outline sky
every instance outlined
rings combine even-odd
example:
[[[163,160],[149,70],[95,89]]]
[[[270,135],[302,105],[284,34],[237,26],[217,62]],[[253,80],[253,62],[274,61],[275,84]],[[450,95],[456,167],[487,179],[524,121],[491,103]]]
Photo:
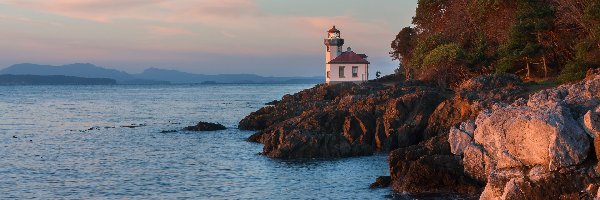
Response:
[[[59,65],[75,63],[91,63],[136,74],[151,67],[206,74],[217,74],[248,73],[269,76],[316,76],[324,74],[325,48],[323,41],[332,25],[336,25],[346,42],[345,48],[349,46],[357,53],[366,53],[369,57],[371,74],[378,70],[387,75],[399,65],[389,57],[390,43],[403,27],[409,26],[415,11],[417,0],[51,0],[0,0],[0,68],[20,63],[29,63]]]

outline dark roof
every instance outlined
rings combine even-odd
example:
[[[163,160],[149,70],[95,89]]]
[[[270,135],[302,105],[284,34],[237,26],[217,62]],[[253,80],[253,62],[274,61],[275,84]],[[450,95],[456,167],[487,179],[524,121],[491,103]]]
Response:
[[[336,28],[334,25],[333,28],[332,28],[327,32],[332,33],[339,33],[341,32],[337,29]]]
[[[370,62],[365,59],[366,57],[366,55],[364,54],[357,54],[352,51],[346,51],[339,56],[327,63],[328,64],[370,64]],[[365,57],[364,57],[360,55],[364,55]]]
[[[368,57],[366,54],[357,54],[360,56],[365,59]]]

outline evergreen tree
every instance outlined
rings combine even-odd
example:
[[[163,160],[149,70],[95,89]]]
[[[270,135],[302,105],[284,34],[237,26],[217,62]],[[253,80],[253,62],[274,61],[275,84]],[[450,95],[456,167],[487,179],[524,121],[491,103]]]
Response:
[[[531,0],[518,0],[518,10],[515,23],[511,29],[508,43],[503,45],[500,51],[500,58],[498,65],[497,72],[504,72],[511,71],[517,65],[523,66],[526,73],[526,78],[531,78],[532,64],[542,65],[546,76],[548,71],[548,65],[546,57],[547,46],[545,43],[545,34],[552,29],[552,22],[554,18],[554,12],[549,3],[541,1]]]

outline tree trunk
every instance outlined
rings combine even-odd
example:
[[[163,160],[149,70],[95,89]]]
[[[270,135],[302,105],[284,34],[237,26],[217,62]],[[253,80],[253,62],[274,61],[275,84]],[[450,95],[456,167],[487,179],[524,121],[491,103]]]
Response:
[[[547,78],[548,74],[548,69],[546,60],[545,56],[542,56],[542,60],[544,69],[544,78]]]
[[[526,67],[526,79],[528,79],[529,81],[530,77],[530,66],[528,57],[525,57]]]

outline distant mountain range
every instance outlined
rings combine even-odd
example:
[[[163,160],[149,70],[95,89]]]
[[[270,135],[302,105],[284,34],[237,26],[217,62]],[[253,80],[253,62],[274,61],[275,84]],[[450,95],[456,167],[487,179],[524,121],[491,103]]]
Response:
[[[38,75],[15,75],[5,74],[0,76],[0,85],[113,85],[117,84],[116,80],[112,79],[104,78],[86,78],[69,76],[55,75],[42,76]]]
[[[0,74],[25,75],[33,75],[46,76],[55,75],[76,77],[89,78],[103,78],[114,79],[119,84],[169,84],[167,83],[180,84],[211,83],[309,83],[311,84],[324,82],[324,77],[317,76],[313,77],[267,77],[251,74],[229,74],[209,75],[188,73],[174,70],[151,68],[145,70],[139,74],[131,74],[113,69],[109,69],[97,66],[89,63],[83,64],[82,63],[59,66],[30,64],[26,63],[13,65],[7,68],[0,70]]]

